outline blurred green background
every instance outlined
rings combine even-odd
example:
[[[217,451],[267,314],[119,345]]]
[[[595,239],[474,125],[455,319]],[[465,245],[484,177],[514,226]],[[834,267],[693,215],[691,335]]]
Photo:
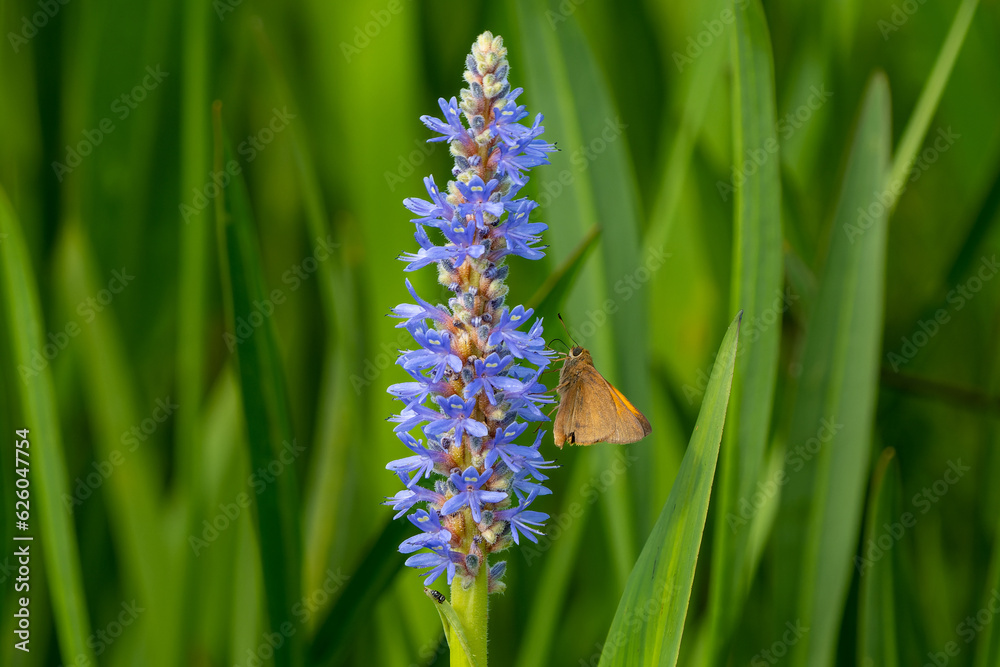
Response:
[[[726,431],[678,664],[860,664],[864,646],[881,645],[871,665],[919,665],[937,655],[956,665],[1000,665],[1000,632],[981,613],[1000,584],[1000,471],[997,223],[1000,191],[1000,6],[992,2],[763,2],[773,56],[773,131],[781,150],[754,167],[734,114],[734,50],[724,3],[585,0],[478,2],[334,1],[0,1],[0,216],[4,290],[0,333],[3,531],[0,665],[447,665],[439,619],[394,546],[411,529],[378,503],[399,489],[384,463],[406,453],[384,419],[397,410],[384,388],[407,377],[393,362],[407,342],[384,314],[407,297],[399,254],[416,248],[402,198],[422,195],[425,174],[445,182],[451,160],[418,119],[458,92],[468,46],[483,29],[503,35],[521,103],[546,116],[546,138],[563,149],[533,173],[527,192],[540,201],[549,253],[541,262],[512,261],[508,303],[542,303],[552,339],[557,308],[604,375],[650,418],[653,436],[630,446],[546,451],[562,465],[536,507],[552,515],[547,538],[508,551],[507,593],[490,599],[492,665],[596,665],[629,573],[673,485],[720,341],[738,309],[746,308],[740,346],[765,338],[775,345],[769,372],[736,361],[745,407],[763,430],[758,460],[718,499],[738,436]],[[888,96],[876,78],[872,120],[859,146],[888,146],[909,179],[889,222],[858,233],[835,221],[867,84],[877,69],[886,72]],[[14,430],[31,428],[31,653],[15,651]],[[771,251],[742,244],[734,186],[771,173],[760,212],[781,233]],[[828,418],[846,430],[798,475],[794,450],[824,431],[808,414]],[[809,343],[859,303],[869,310],[851,325],[876,347],[852,357],[850,335]],[[757,266],[773,268],[776,288],[748,307],[742,276]],[[424,298],[444,300],[432,270],[409,275]],[[220,170],[219,137],[224,135],[246,185]],[[824,586],[828,544],[841,547],[837,585]],[[915,520],[876,553],[870,546],[909,511]],[[276,638],[268,612],[289,611],[290,630]],[[855,189],[876,201],[880,182],[868,179]],[[822,412],[834,390],[846,397],[833,415]],[[241,231],[230,234],[218,219],[228,209]],[[801,507],[825,496],[827,516]],[[836,360],[822,377],[810,373],[826,359]],[[839,384],[856,371],[871,382]],[[806,640],[785,632],[801,621]],[[212,127],[216,99],[222,135]],[[861,225],[853,206],[840,214]]]

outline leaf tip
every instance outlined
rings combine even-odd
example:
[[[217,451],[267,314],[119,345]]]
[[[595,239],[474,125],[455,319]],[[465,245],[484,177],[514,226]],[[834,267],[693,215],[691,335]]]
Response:
[[[443,593],[437,590],[424,586],[424,593],[435,602],[438,604],[444,603],[446,599]]]

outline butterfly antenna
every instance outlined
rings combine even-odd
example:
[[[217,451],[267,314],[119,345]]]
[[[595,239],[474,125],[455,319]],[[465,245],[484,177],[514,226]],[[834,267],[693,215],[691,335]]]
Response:
[[[558,342],[562,344],[566,347],[568,352],[568,347],[565,342],[560,339],[556,338],[551,340],[550,343],[554,343],[558,341]],[[555,351],[553,348],[547,346],[548,348],[549,349]]]
[[[567,334],[575,345],[579,346],[579,343],[577,343],[570,333],[567,326],[560,313],[557,316]]]

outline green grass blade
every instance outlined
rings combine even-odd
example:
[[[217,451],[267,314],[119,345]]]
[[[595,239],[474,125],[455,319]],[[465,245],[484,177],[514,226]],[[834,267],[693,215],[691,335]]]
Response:
[[[747,548],[750,531],[736,522],[741,515],[740,503],[752,496],[764,460],[777,373],[781,315],[784,309],[781,297],[783,258],[782,249],[780,167],[776,130],[773,56],[765,16],[760,2],[756,0],[734,9],[736,17],[733,33],[733,102],[734,162],[738,170],[745,160],[764,155],[759,167],[736,184],[731,310],[743,309],[748,322],[740,345],[739,370],[734,377],[726,442],[721,454],[719,500],[713,540],[710,615],[711,636],[707,643],[714,655],[710,663],[724,663],[733,627],[748,592],[752,572],[748,572]]]
[[[545,16],[546,0],[520,0],[516,5],[519,22],[532,107],[545,112],[546,136],[558,141],[561,151],[552,156],[552,166],[539,176],[543,193],[538,197],[548,224],[553,258],[564,259],[596,225],[603,229],[600,255],[591,258],[567,303],[566,317],[580,344],[590,348],[603,373],[643,410],[648,394],[648,367],[646,363],[645,316],[641,298],[624,299],[614,291],[615,283],[634,273],[640,265],[638,238],[638,207],[623,132],[591,50],[573,16],[554,31],[547,28]],[[615,485],[602,495],[600,504],[618,586],[623,586],[635,557],[636,545],[634,512],[625,485]],[[650,466],[639,465],[634,485],[641,490],[649,487]],[[611,465],[611,451],[598,450],[602,469]]]
[[[315,160],[304,128],[300,124],[292,124],[290,128],[295,166],[299,174],[306,220],[309,231],[314,240],[326,238],[331,231],[330,218],[324,199]],[[340,259],[336,254],[331,260],[319,263],[318,269],[322,278],[319,284],[321,302],[326,319],[334,325],[331,329],[342,335],[350,325],[346,313],[340,311],[349,295],[342,288],[337,273],[342,270]],[[263,56],[281,104],[290,106],[297,114],[300,106],[292,91],[287,75],[280,64],[278,55],[265,30],[262,22],[258,18],[253,24],[258,46]],[[342,305],[338,310],[338,302]]]
[[[255,578],[240,577],[237,552],[241,532],[253,530],[250,512],[243,512],[207,551],[199,552],[195,566],[189,569],[193,588],[198,594],[197,603],[178,606],[187,619],[189,650],[224,657],[230,635],[238,632],[237,627],[247,610],[235,606],[233,589],[238,587],[249,595],[259,595],[260,582]],[[226,365],[217,376],[211,388],[206,392],[201,417],[197,422],[201,438],[201,466],[196,477],[204,507],[218,508],[220,503],[229,503],[246,489],[246,481],[249,474],[247,456],[243,444],[242,421],[237,382],[231,363]],[[185,533],[183,548],[194,555]],[[250,610],[257,618],[258,608],[254,605]],[[200,535],[203,528],[200,524],[194,535]],[[244,655],[233,656],[235,660],[243,660]]]
[[[888,191],[892,197],[892,202],[889,208],[893,208],[904,188],[912,165],[923,142],[969,28],[978,5],[978,0],[963,0],[958,10],[930,74],[926,81],[916,106],[904,130],[893,159]]]
[[[666,504],[631,574],[609,631],[600,662],[601,667],[661,665],[669,667],[676,664],[701,544],[732,384],[742,312],[732,323],[720,347],[712,374],[689,446]]]
[[[645,299],[625,296],[621,281],[628,276],[641,282],[643,276],[635,274],[647,259],[641,252],[638,192],[622,124],[592,50],[575,18],[571,18],[556,31],[565,64],[566,80],[574,94],[579,126],[586,147],[595,156],[584,173],[593,198],[594,211],[602,231],[603,291],[619,308],[608,317],[615,345],[615,361],[623,390],[638,403],[644,402],[649,392],[646,331],[647,321]]]
[[[348,533],[343,517],[336,517],[341,512],[350,513],[354,499],[349,495],[351,470],[350,459],[352,444],[361,424],[357,412],[357,393],[353,391],[348,372],[351,367],[351,349],[345,344],[331,346],[323,355],[321,383],[317,399],[318,403],[314,440],[314,453],[308,464],[308,470],[303,489],[303,590],[314,590],[322,584],[328,564],[344,556],[343,551],[348,545],[337,542],[336,536]],[[315,616],[311,616],[307,626],[310,633]],[[330,513],[330,507],[338,507],[338,512]]]
[[[525,305],[534,308],[538,317],[551,317],[557,314],[576,283],[578,277],[600,234],[600,228],[594,227],[578,245],[571,255],[564,260],[549,276]]]
[[[974,667],[994,667],[1000,664],[1000,631],[989,622],[976,639]],[[981,590],[983,608],[993,603],[994,591],[1000,591],[1000,516],[994,515],[996,521],[992,534],[992,551],[985,585]],[[994,354],[989,387],[995,393],[1000,385],[1000,357]],[[1000,423],[992,419],[987,442],[995,446],[1000,440]],[[995,496],[985,495],[981,506],[988,514],[996,505]],[[1000,460],[994,459],[989,476],[995,475]],[[994,188],[990,196],[991,200],[996,190],[996,182],[994,182]],[[995,339],[992,345],[995,351],[997,347]]]
[[[228,327],[227,339],[236,356],[252,470],[267,469],[289,447],[295,444],[288,411],[287,395],[271,320],[256,305],[266,301],[261,261],[245,184],[241,175],[237,175],[216,200],[216,215],[219,237],[220,263],[223,267]],[[255,493],[256,516],[270,631],[279,633],[281,624],[291,619],[293,604],[299,600],[301,551],[297,485],[294,463],[284,462],[282,471]],[[233,158],[223,147],[221,105],[217,103],[214,114],[215,136],[215,172],[222,172]],[[277,667],[300,664],[301,633],[295,633],[283,649],[274,652]],[[253,320],[251,313],[263,315],[260,325],[247,330]]]
[[[895,615],[896,601],[894,593],[894,551],[890,551],[877,562],[861,564],[858,629],[858,665],[877,665],[881,667],[895,667],[899,664]],[[869,544],[874,544],[886,532],[884,526],[900,523],[897,499],[900,492],[899,468],[894,458],[896,452],[891,448],[883,450],[873,473],[865,522],[865,530],[862,553],[866,553]]]
[[[532,97],[524,101],[534,111],[544,112],[547,137],[558,142],[560,151],[551,155],[552,165],[544,167],[537,176],[541,214],[549,226],[550,258],[563,263],[595,227],[615,223],[614,233],[619,233],[615,215],[600,217],[592,176],[600,163],[607,160],[623,164],[625,138],[619,133],[594,160],[572,160],[573,155],[584,155],[584,147],[600,135],[608,121],[614,129],[615,114],[611,114],[605,88],[593,84],[601,79],[573,16],[556,31],[550,30],[545,17],[547,3],[542,0],[518,0],[514,13],[520,29],[520,60],[512,60],[512,67],[524,67],[524,78],[520,80]],[[614,484],[601,496],[598,503],[582,503],[583,514],[541,558],[544,569],[529,613],[530,623],[517,657],[519,665],[547,665],[554,641],[560,634],[559,621],[569,587],[569,571],[555,571],[554,563],[572,564],[578,556],[583,529],[595,504],[601,507],[611,560],[610,571],[617,587],[623,587],[636,554],[634,516],[624,484]],[[610,381],[619,383],[618,352],[604,301],[615,296],[610,287],[619,278],[606,271],[607,249],[603,248],[589,257],[567,298],[564,314],[571,329],[582,326],[587,312],[604,314],[605,322],[587,322],[586,336],[576,336],[581,344],[589,347]],[[571,476],[570,489],[578,489],[593,472],[611,467],[611,450],[594,448],[585,461],[577,461],[571,470],[563,471]],[[602,99],[579,101],[573,83],[583,69],[588,71],[586,89]],[[642,410],[645,395],[632,394],[625,384],[622,388]],[[609,235],[602,233],[602,247]],[[638,264],[632,263],[628,270],[633,272]],[[637,247],[629,252],[634,258]]]
[[[984,626],[981,633],[976,639],[975,667],[994,667],[1000,664],[1000,633],[991,623]],[[995,533],[992,557],[988,579],[983,589],[981,604],[982,608],[989,608],[996,605],[995,598],[1000,588],[1000,525]]]
[[[110,312],[105,312],[81,329],[82,370],[85,401],[93,433],[94,451],[102,462],[122,458],[121,470],[109,476],[101,491],[106,497],[111,531],[128,588],[134,590],[149,611],[137,620],[145,635],[143,663],[150,665],[172,665],[177,659],[174,626],[181,617],[168,613],[179,605],[180,599],[172,582],[176,575],[176,563],[167,555],[160,502],[162,489],[155,473],[155,459],[150,456],[155,442],[162,439],[162,434],[152,434],[148,445],[134,448],[123,446],[122,436],[146,417],[134,401],[139,392],[130,373],[123,338]],[[92,250],[78,224],[71,222],[65,226],[56,253],[60,284],[70,303],[83,303],[102,288]],[[172,404],[172,398],[160,397]]]
[[[352,573],[346,585],[322,622],[318,625],[312,645],[309,649],[308,664],[315,667],[331,667],[342,663],[357,634],[358,624],[372,618],[376,604],[403,567],[403,560],[397,550],[400,542],[410,534],[410,528],[407,522],[399,520],[390,520],[367,551],[361,553],[358,566]]]
[[[775,540],[775,569],[780,573],[775,624],[798,620],[811,630],[798,641],[791,656],[793,665],[824,666],[832,661],[852,570],[852,557],[860,529],[876,398],[883,313],[887,211],[881,206],[868,209],[888,174],[891,136],[888,80],[880,72],[870,80],[857,124],[831,232],[830,248],[804,344],[803,367],[787,442],[790,459]],[[875,214],[867,228],[856,234],[859,209]]]
[[[303,580],[304,590],[313,590],[321,584],[336,534],[345,530],[339,513],[330,514],[327,509],[332,506],[346,506],[351,500],[343,496],[349,464],[349,443],[356,431],[358,394],[348,378],[352,360],[360,348],[354,321],[357,305],[350,283],[350,275],[336,251],[327,261],[319,263],[319,294],[326,324],[323,369],[314,439],[315,453],[304,488],[304,545]],[[307,226],[313,243],[331,236],[331,223],[322,190],[315,157],[302,123],[294,123],[290,129],[295,168],[298,173]],[[281,65],[278,53],[265,30],[263,22],[258,19],[252,22],[259,46],[281,105],[290,106],[297,114],[301,107],[293,92],[285,69]]]
[[[202,439],[198,434],[205,388],[207,275],[211,234],[211,211],[207,206],[203,209],[185,209],[181,218],[178,281],[178,292],[184,296],[177,313],[177,342],[176,387],[178,403],[185,407],[176,415],[175,452],[178,482],[187,511],[187,534],[197,534],[203,512],[197,471],[202,458]],[[209,62],[209,19],[211,8],[199,0],[184,0],[182,15],[183,31],[180,138],[180,202],[190,202],[194,192],[203,188],[211,166],[210,143],[210,104],[208,94]],[[196,574],[190,556],[191,552],[185,545],[177,565],[183,601],[196,597]],[[197,616],[181,604],[171,611],[180,618],[183,645],[194,630],[193,624]]]
[[[580,456],[576,457],[560,472],[568,477],[566,488],[568,492],[563,496],[560,515],[578,517],[567,526],[561,527],[558,541],[547,537],[539,543],[541,548],[526,544],[521,547],[528,564],[540,563],[543,568],[525,627],[525,634],[521,641],[515,664],[519,667],[544,667],[550,664],[553,639],[557,631],[574,564],[577,560],[584,530],[591,515],[587,510],[592,504],[584,493],[588,486],[588,480],[601,473],[600,458],[596,452],[585,452],[590,458],[584,458],[582,451]],[[573,507],[584,508],[582,512],[570,513]]]
[[[604,300],[599,304],[606,313],[614,358],[603,361],[602,366],[619,388],[642,410],[650,408],[649,338],[648,295],[626,286],[629,279],[642,286],[651,274],[650,265],[661,266],[663,248],[642,249],[639,195],[622,119],[591,46],[574,16],[555,31],[565,62],[566,80],[574,96],[579,126],[586,150],[595,156],[584,173],[593,199],[594,211],[603,234],[600,245],[603,275],[599,280]],[[651,448],[638,445],[629,450],[636,459],[629,476],[629,483],[611,487],[601,505],[616,573],[622,586],[634,563],[637,549],[636,524],[646,524],[645,517],[654,515],[655,510],[642,501],[650,497],[654,474]],[[613,464],[614,452],[609,448],[602,448],[603,468]],[[595,320],[587,314],[595,326],[602,327],[601,320]]]
[[[38,509],[38,542],[32,543],[41,551],[49,581],[56,626],[63,662],[75,665],[80,657],[94,665],[95,659],[89,640],[90,628],[82,581],[77,538],[71,517],[64,509],[61,498],[69,491],[59,420],[56,410],[51,370],[47,365],[34,376],[17,380],[25,421],[17,428],[28,428],[32,460],[30,476]],[[42,349],[44,328],[36,280],[29,263],[29,254],[17,216],[4,189],[0,186],[0,230],[4,303],[14,366],[33,369],[32,355]]]
[[[679,121],[668,116],[665,123],[671,128],[676,126],[676,133],[671,143],[652,212],[649,227],[644,238],[644,246],[656,249],[667,244],[682,197],[695,145],[704,123],[711,95],[726,61],[726,39],[716,39],[688,69],[684,81],[684,101]],[[700,12],[706,19],[715,19],[728,4],[723,0],[712,0],[698,4]],[[689,26],[696,31],[703,28],[693,20]]]
[[[374,362],[407,345],[402,329],[394,329],[385,315],[388,309],[406,299],[403,267],[396,254],[417,248],[402,199],[407,196],[423,196],[420,175],[434,173],[440,184],[446,172],[447,147],[424,143],[431,135],[418,119],[421,114],[435,113],[437,97],[455,95],[464,58],[461,51],[446,63],[447,87],[426,91],[426,63],[421,57],[420,27],[423,5],[405,5],[360,56],[345,57],[344,46],[353,40],[352,29],[371,21],[374,7],[358,3],[331,3],[324,0],[307,0],[302,6],[304,44],[294,36],[290,51],[295,54],[289,77],[300,72],[303,46],[316,66],[297,79],[306,91],[301,101],[318,118],[304,138],[307,145],[317,148],[314,153],[325,190],[332,193],[330,204],[336,216],[335,241],[344,244],[343,252],[353,285],[342,276],[343,294],[357,297],[357,310],[343,300],[337,307],[350,339],[339,339],[348,365],[342,377],[361,379],[361,383],[347,385],[352,421],[341,430],[352,443],[364,439],[366,447],[344,446],[342,494],[337,500],[339,513],[331,540],[334,563],[359,556],[357,545],[377,536],[388,509],[363,498],[353,480],[364,480],[372,496],[393,495],[398,489],[398,480],[385,470],[385,462],[400,456],[400,442],[382,420],[398,410],[398,404],[384,388],[407,377],[400,368],[389,368],[370,381],[363,379]],[[386,180],[416,146],[430,151],[425,167],[412,162],[413,173],[399,189]],[[428,271],[413,275],[415,288],[430,301],[440,300],[445,292]],[[386,104],[385,72],[392,72],[392,104]],[[465,50],[476,35],[469,35]]]

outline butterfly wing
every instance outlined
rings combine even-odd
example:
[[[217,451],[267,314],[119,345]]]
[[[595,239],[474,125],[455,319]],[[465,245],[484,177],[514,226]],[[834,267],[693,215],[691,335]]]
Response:
[[[648,435],[651,430],[647,419],[590,364],[578,364],[560,385],[561,400],[554,426],[554,442],[560,448],[566,443],[583,446],[603,442],[622,444],[634,442]]]
[[[616,444],[626,444],[638,441],[651,433],[651,427],[645,416],[631,404],[625,396],[612,385],[605,380],[606,385],[612,396],[615,406],[617,417],[614,423],[615,427],[613,433],[604,441]]]

